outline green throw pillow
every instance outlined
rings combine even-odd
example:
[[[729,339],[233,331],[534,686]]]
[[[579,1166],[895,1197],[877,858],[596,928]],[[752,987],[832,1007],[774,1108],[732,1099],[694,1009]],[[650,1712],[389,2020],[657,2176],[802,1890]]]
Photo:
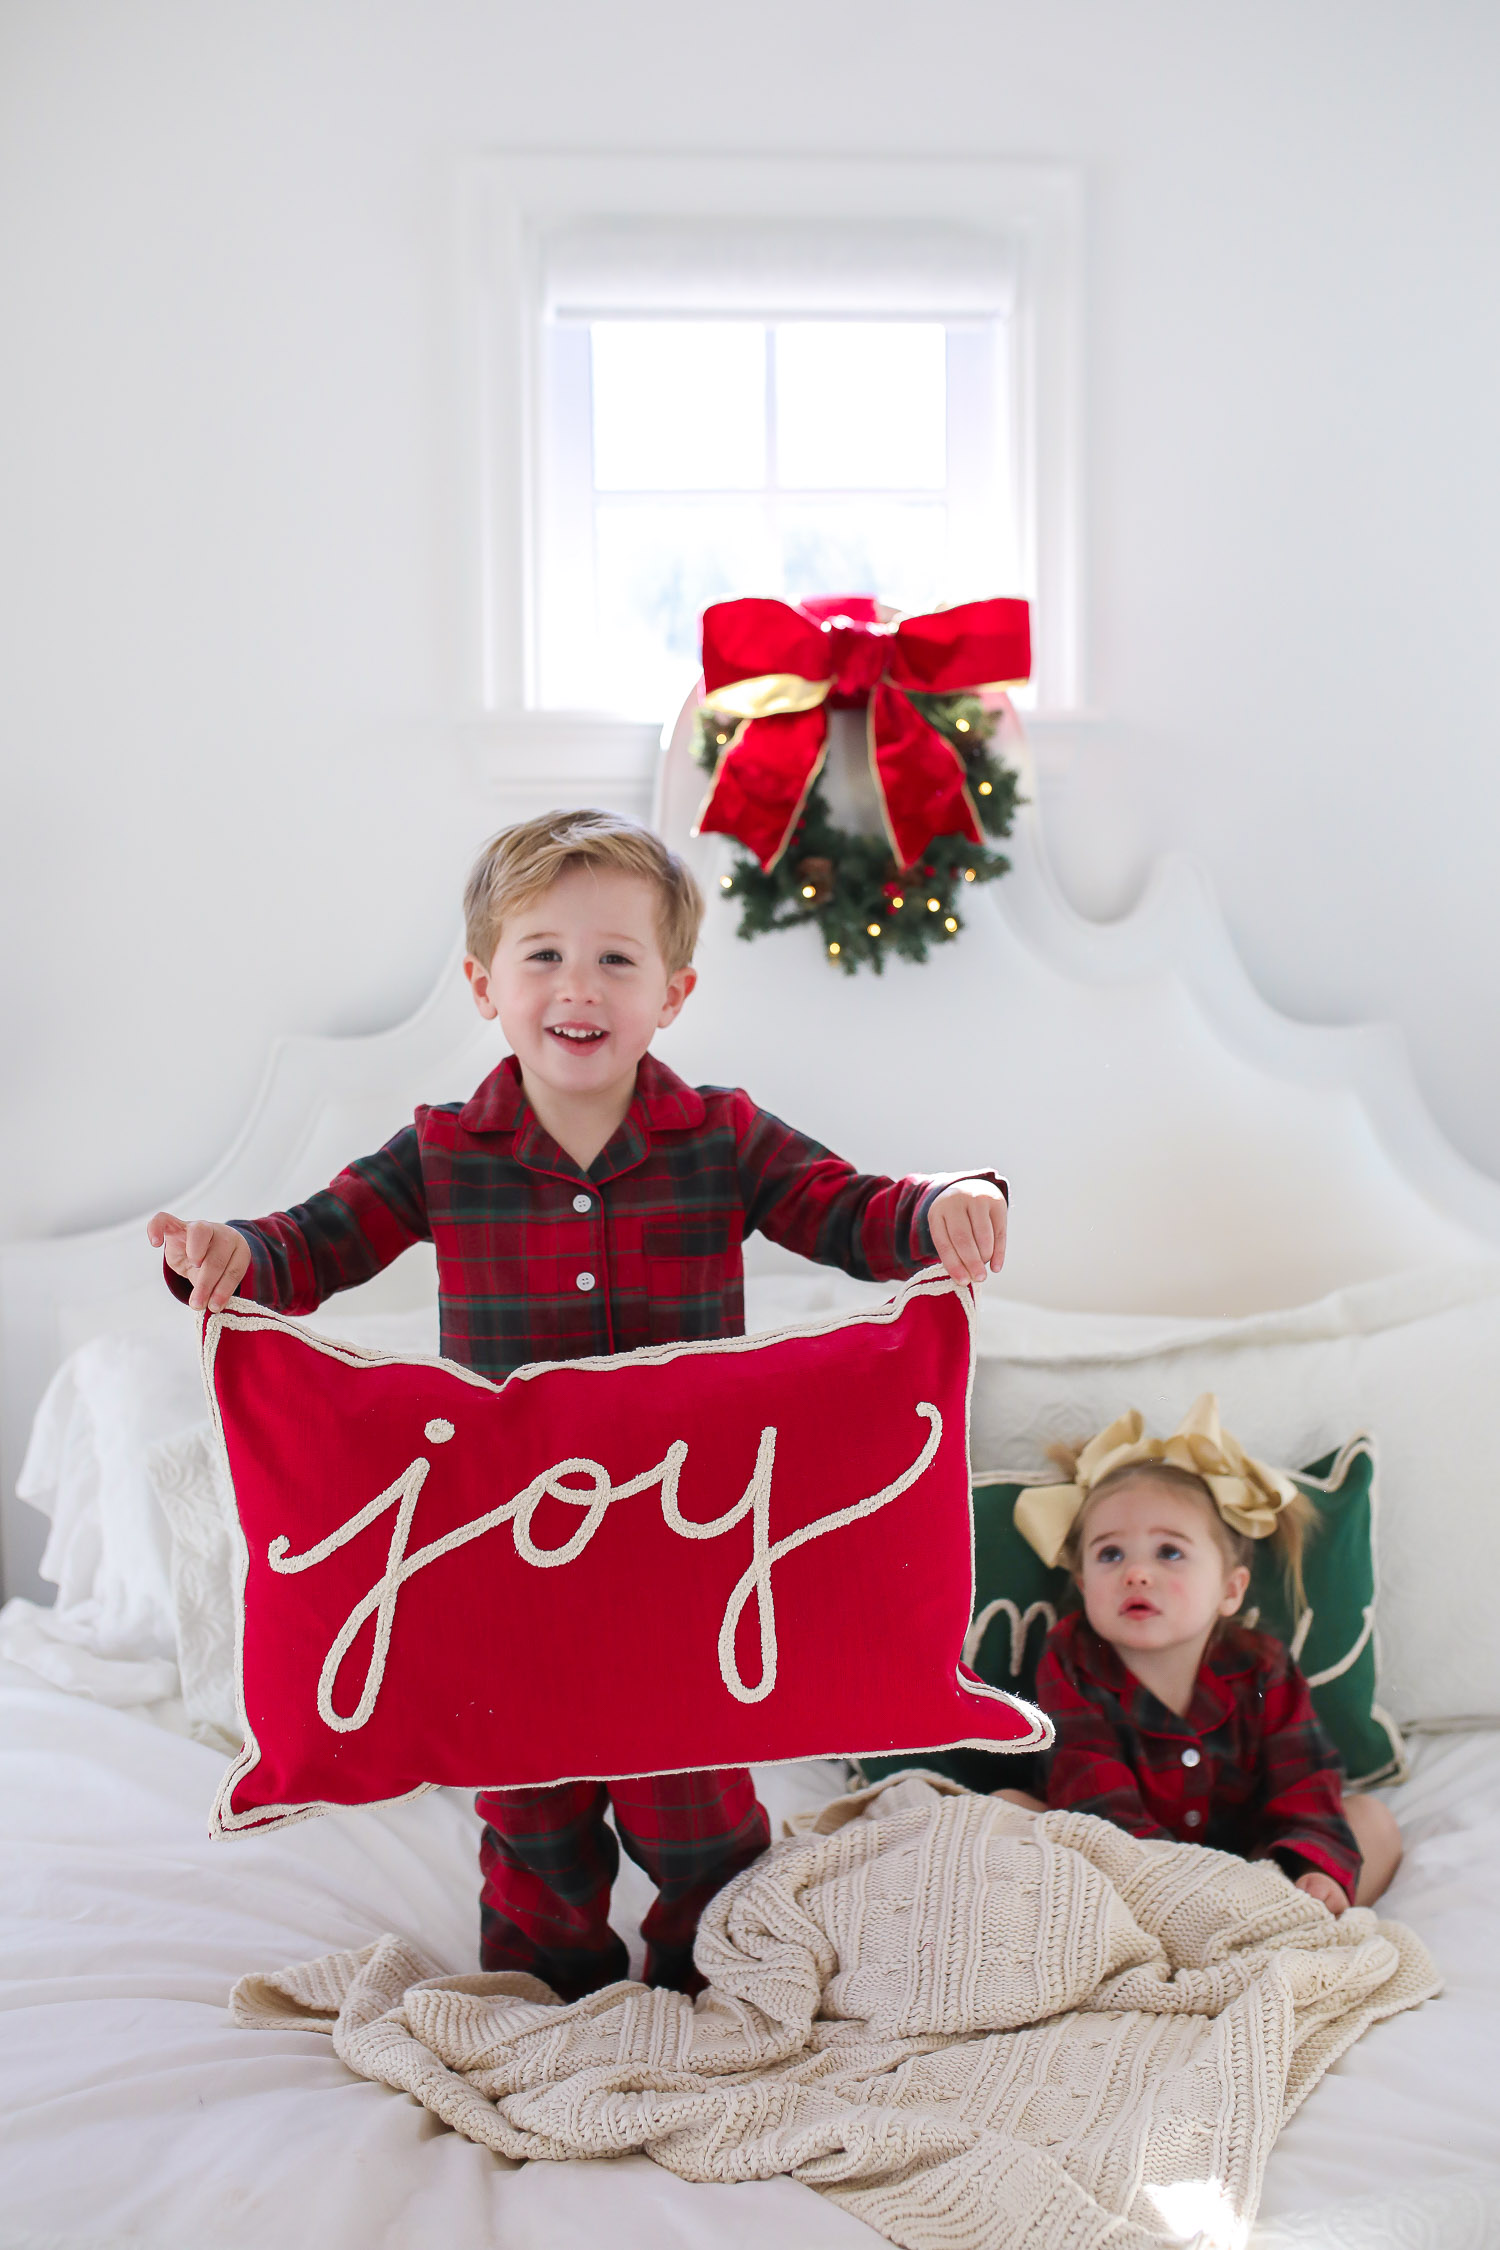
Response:
[[[1270,1551],[1258,1551],[1243,1612],[1245,1621],[1289,1644],[1307,1679],[1318,1715],[1339,1750],[1350,1788],[1366,1787],[1401,1777],[1405,1763],[1401,1735],[1375,1700],[1375,1451],[1372,1439],[1360,1436],[1295,1475],[1318,1514],[1304,1557],[1305,1608],[1295,1620],[1284,1574]],[[1033,1701],[1038,1663],[1047,1633],[1062,1610],[1077,1603],[1068,1573],[1045,1566],[1014,1525],[1014,1505],[1021,1490],[1056,1477],[989,1472],[974,1481],[975,1609],[964,1658],[985,1681]],[[858,1761],[867,1782],[920,1763],[979,1791],[1010,1785],[1040,1793],[1041,1762],[1036,1756],[949,1750],[923,1756],[872,1758]]]
[[[1398,1779],[1405,1773],[1405,1749],[1397,1727],[1376,1701],[1375,1613],[1377,1597],[1375,1538],[1377,1470],[1374,1440],[1361,1435],[1295,1474],[1295,1481],[1311,1501],[1319,1518],[1307,1541],[1303,1567],[1306,1606],[1296,1618],[1285,1576],[1269,1553],[1258,1553],[1245,1606],[1246,1621],[1288,1643],[1307,1680],[1318,1717],[1338,1747],[1349,1786],[1358,1789]]]

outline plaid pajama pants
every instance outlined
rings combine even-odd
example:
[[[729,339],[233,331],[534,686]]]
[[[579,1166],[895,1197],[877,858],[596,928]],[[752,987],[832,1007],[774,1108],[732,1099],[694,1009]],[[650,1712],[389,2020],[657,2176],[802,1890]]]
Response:
[[[600,1783],[587,1781],[480,1793],[475,1804],[485,1824],[481,1845],[481,1963],[486,1970],[518,1969],[540,1977],[568,2001],[628,1975],[628,1950],[609,1925],[610,1890],[619,1865],[619,1846],[604,1816],[610,1803],[625,1852],[657,1883],[658,1895],[642,1922],[646,1982],[692,1994],[703,1987],[691,1957],[699,1915],[718,1890],[767,1847],[770,1825],[745,1769],[720,1769]]]

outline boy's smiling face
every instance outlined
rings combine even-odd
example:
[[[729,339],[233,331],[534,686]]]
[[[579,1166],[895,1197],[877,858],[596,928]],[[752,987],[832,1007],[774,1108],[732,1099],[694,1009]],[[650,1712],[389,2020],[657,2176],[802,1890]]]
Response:
[[[548,1095],[571,1107],[628,1105],[636,1070],[656,1030],[673,1022],[697,979],[691,966],[669,973],[661,951],[659,894],[648,880],[615,870],[572,866],[546,890],[507,918],[489,964],[468,957],[464,965],[481,1015],[499,1022],[520,1064],[534,1106],[546,1107]]]
[[[1089,1508],[1082,1531],[1079,1583],[1089,1624],[1125,1657],[1204,1647],[1216,1619],[1233,1615],[1243,1598],[1250,1573],[1241,1565],[1231,1564],[1210,1517],[1211,1503],[1171,1483],[1144,1473],[1111,1490]]]

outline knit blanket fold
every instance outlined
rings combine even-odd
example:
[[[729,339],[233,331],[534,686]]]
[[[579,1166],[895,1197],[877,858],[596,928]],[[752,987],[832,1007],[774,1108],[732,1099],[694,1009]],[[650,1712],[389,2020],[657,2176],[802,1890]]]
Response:
[[[534,1978],[512,1974],[447,1975],[401,1938],[240,1981],[230,2005],[239,2025],[326,2031],[350,2071],[410,2093],[454,2129],[510,2159],[646,2155],[689,2181],[741,2181],[787,2174],[818,2190],[908,2250],[1143,2250],[1163,2244],[1243,2245],[1276,2133],[1328,2068],[1374,2022],[1436,1994],[1441,1984],[1427,1950],[1405,1929],[1353,1908],[1337,1920],[1271,1865],[1176,1843],[1139,1841],[1105,1821],[1072,1812],[1037,1815],[930,1780],[901,1777],[825,1807],[721,1891],[703,1916],[695,1955],[710,1987],[696,1999],[622,1982],[566,2006]]]

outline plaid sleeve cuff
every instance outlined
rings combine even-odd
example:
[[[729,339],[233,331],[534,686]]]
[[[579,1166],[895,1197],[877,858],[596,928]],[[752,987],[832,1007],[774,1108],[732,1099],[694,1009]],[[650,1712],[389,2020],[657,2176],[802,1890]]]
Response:
[[[1294,1883],[1304,1873],[1314,1870],[1327,1875],[1343,1888],[1351,1903],[1354,1899],[1361,1863],[1358,1853],[1347,1854],[1316,1834],[1307,1833],[1281,1839],[1264,1855],[1272,1858]]]

